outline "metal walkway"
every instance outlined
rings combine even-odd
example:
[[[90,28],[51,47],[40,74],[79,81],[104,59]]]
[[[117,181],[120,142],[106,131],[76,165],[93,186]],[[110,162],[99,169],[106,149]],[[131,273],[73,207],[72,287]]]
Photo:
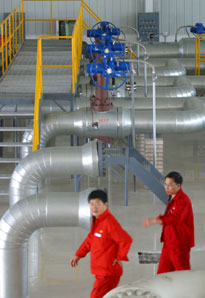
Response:
[[[34,102],[35,94],[36,61],[37,47],[37,40],[25,40],[21,48],[9,67],[4,76],[0,80],[0,103],[8,104],[11,103],[27,103]],[[43,68],[43,91],[45,95],[62,93],[70,95],[72,94],[72,68],[49,68]],[[48,65],[61,65],[72,64],[71,44],[70,40],[42,40],[43,49],[42,54],[43,64]]]
[[[8,184],[14,168],[20,160],[20,148],[29,145],[21,141],[24,132],[31,130],[29,124],[33,118],[33,112],[23,112],[21,106],[27,104],[31,106],[34,104],[35,94],[36,67],[37,45],[37,40],[26,40],[8,68],[3,77],[0,78],[0,196],[7,196],[8,192]],[[47,67],[43,69],[43,98],[54,100],[72,98],[72,68]],[[71,42],[68,40],[42,40],[42,59],[43,65],[65,65],[72,64]]]

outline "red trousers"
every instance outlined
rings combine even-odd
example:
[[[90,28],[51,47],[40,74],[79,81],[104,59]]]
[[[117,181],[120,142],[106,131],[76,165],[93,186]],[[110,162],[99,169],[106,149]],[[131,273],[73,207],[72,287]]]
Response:
[[[101,298],[107,293],[117,286],[120,280],[120,276],[101,276],[97,275],[94,284],[93,289],[91,293],[90,298]]]
[[[184,270],[189,270],[191,269],[190,262],[190,249],[171,249],[164,246],[163,246],[161,254],[159,263],[158,268],[157,274],[169,272],[173,271]]]

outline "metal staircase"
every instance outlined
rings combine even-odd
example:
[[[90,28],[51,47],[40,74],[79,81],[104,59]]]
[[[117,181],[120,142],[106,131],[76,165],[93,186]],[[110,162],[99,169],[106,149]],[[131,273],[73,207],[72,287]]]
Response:
[[[125,205],[128,206],[128,175],[129,171],[133,173],[135,177],[136,177],[152,192],[153,192],[165,205],[168,199],[168,196],[165,191],[163,184],[164,180],[164,176],[144,157],[134,148],[127,147],[123,149],[110,149],[104,148],[103,143],[99,142],[98,148],[99,156],[99,161],[100,159],[99,166],[101,174],[102,176],[105,171],[105,167],[109,167],[124,181],[125,185]],[[114,165],[119,166],[123,169],[125,173],[125,177],[122,177],[115,168],[111,167]]]
[[[15,111],[0,111],[0,123],[1,121],[0,133],[1,137],[0,148],[0,196],[8,196],[8,187],[10,178],[15,167],[20,161],[20,148],[24,146],[32,146],[32,144],[28,143],[21,142],[22,135],[26,131],[32,131],[33,128],[27,127],[28,120],[33,119],[34,113],[26,112],[18,112],[18,107],[15,105],[14,107]],[[5,122],[10,124],[10,126],[4,126]],[[18,122],[21,122],[21,126],[19,126],[18,127]],[[22,126],[23,122],[26,126]]]

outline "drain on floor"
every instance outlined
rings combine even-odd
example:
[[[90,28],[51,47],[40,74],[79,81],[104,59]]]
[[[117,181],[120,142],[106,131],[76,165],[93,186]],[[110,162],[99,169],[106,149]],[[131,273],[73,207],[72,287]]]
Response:
[[[141,264],[156,264],[159,262],[160,254],[162,253],[158,252],[138,252],[139,262]]]

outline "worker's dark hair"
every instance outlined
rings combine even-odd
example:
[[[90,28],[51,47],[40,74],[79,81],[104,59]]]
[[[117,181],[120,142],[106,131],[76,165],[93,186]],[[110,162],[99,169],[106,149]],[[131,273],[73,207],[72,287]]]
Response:
[[[183,179],[181,175],[177,172],[173,171],[174,172],[171,172],[165,176],[165,180],[167,178],[172,178],[173,179],[175,183],[182,185],[183,181]]]
[[[99,199],[104,203],[108,202],[108,199],[106,191],[99,189],[97,189],[93,191],[89,194],[88,198],[88,202],[90,202],[90,200],[95,199]]]

